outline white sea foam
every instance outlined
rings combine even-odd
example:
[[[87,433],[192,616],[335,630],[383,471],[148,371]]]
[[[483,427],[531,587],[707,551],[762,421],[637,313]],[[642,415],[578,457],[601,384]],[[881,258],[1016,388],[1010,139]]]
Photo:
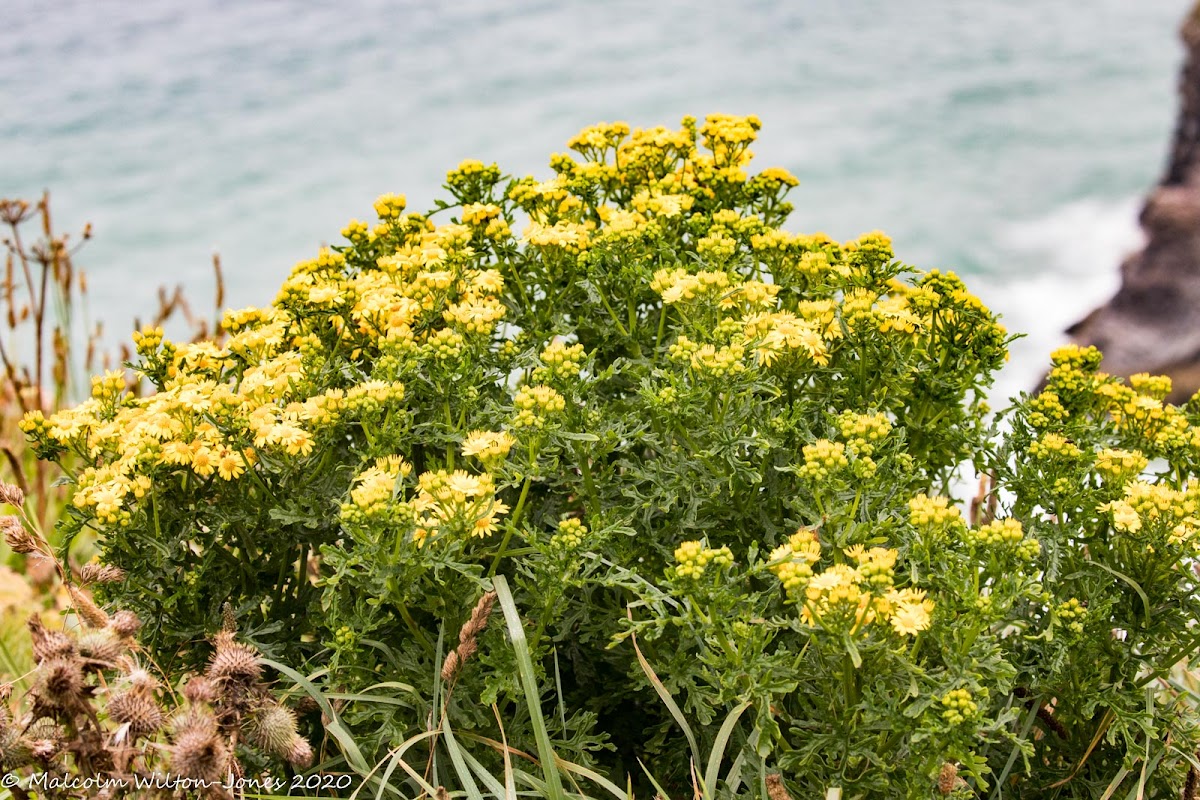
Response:
[[[1119,284],[1119,265],[1126,255],[1142,246],[1145,238],[1136,220],[1141,198],[1134,196],[1119,200],[1088,198],[1073,201],[1040,218],[1016,222],[998,230],[997,251],[1005,263],[1015,265],[1008,272],[975,277],[972,284],[993,309],[1001,313],[1007,329],[1026,335],[1011,347],[1011,363],[1002,373],[993,394],[997,404],[1033,387],[1047,366],[1049,352],[1068,340],[1065,329],[1112,296]]]

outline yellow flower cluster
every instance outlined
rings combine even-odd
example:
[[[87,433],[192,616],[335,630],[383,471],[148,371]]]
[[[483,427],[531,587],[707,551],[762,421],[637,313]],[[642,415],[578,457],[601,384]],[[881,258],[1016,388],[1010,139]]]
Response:
[[[387,509],[399,490],[401,479],[410,475],[413,467],[400,456],[390,456],[377,459],[374,465],[360,473],[356,478],[354,487],[350,490],[350,498],[353,509],[348,505],[343,507],[343,517],[353,515],[355,510],[366,516],[374,516]]]
[[[959,725],[976,716],[979,711],[978,705],[975,701],[971,692],[964,688],[952,689],[941,697],[941,702],[944,707],[942,718],[951,725]]]
[[[920,494],[909,500],[910,523],[919,530],[934,535],[949,531],[965,531],[965,524],[960,510],[949,498],[942,496],[929,497],[925,494]]]
[[[556,533],[550,538],[550,548],[560,550],[575,550],[582,545],[589,531],[586,525],[580,520],[576,518],[567,518],[558,523]]]
[[[871,456],[875,451],[876,445],[892,431],[892,423],[884,413],[861,414],[851,411],[844,411],[837,419],[838,430],[842,438],[853,451],[863,456]]]
[[[1119,483],[1123,483],[1127,480],[1140,474],[1148,464],[1148,460],[1142,452],[1110,448],[1104,448],[1097,454],[1095,462],[1095,470],[1107,480]]]
[[[496,499],[493,479],[489,474],[473,475],[461,470],[452,472],[439,470],[423,473],[418,480],[418,493],[411,503],[416,516],[415,543],[421,547],[428,539],[451,533],[464,533],[469,536],[486,536],[496,529],[499,517],[509,510],[507,505]]]
[[[930,627],[934,605],[922,590],[911,588],[893,589],[894,571],[898,556],[897,551],[889,548],[854,546],[844,552],[849,563],[833,564],[818,574],[813,568],[821,558],[821,546],[812,530],[802,528],[770,554],[769,569],[780,581],[789,599],[801,606],[801,617],[808,624],[843,632],[855,633],[874,622],[886,623],[900,635],[913,635]]]
[[[578,343],[568,345],[563,340],[556,339],[547,346],[540,355],[543,366],[534,370],[533,379],[540,382],[555,378],[566,380],[578,377],[585,357],[585,350],[583,345]]]
[[[802,448],[804,463],[799,467],[797,474],[801,477],[816,482],[824,481],[849,465],[849,460],[846,454],[846,447],[843,443],[822,439]]]
[[[464,456],[478,458],[484,465],[485,469],[492,469],[507,456],[516,442],[515,438],[507,432],[475,431],[468,433],[461,446],[461,451]]]
[[[674,552],[675,562],[674,573],[678,578],[694,580],[698,579],[703,575],[708,564],[712,564],[718,569],[729,566],[733,563],[732,553],[728,547],[710,548],[703,542],[694,540],[681,543]]]
[[[1082,634],[1084,627],[1084,622],[1087,616],[1087,609],[1078,598],[1071,598],[1057,606],[1054,610],[1055,617],[1059,620],[1073,633]]]
[[[522,386],[512,403],[517,412],[512,423],[514,428],[543,428],[548,418],[564,411],[566,407],[565,398],[556,390],[546,385]]]
[[[769,367],[782,356],[795,353],[803,355],[816,366],[829,364],[828,347],[816,325],[789,312],[756,313],[746,318],[745,338],[753,341],[755,353],[759,362]]]
[[[1057,459],[1066,461],[1078,459],[1082,454],[1082,450],[1068,439],[1056,433],[1046,433],[1041,438],[1030,445],[1028,451],[1030,456],[1034,458],[1047,461]]]
[[[1112,518],[1114,528],[1129,533],[1139,533],[1146,524],[1160,530],[1169,530],[1172,540],[1189,540],[1198,523],[1195,518],[1200,492],[1200,484],[1193,478],[1182,491],[1173,489],[1165,485],[1148,483],[1143,481],[1133,481],[1124,485],[1124,497],[1100,506],[1100,510],[1108,512]]]

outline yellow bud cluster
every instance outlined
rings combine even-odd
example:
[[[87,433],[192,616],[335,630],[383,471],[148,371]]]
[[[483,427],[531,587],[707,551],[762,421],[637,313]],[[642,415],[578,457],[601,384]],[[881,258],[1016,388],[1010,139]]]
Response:
[[[576,518],[567,518],[558,523],[556,533],[550,538],[550,548],[558,550],[573,550],[579,548],[583,543],[589,531],[582,521]]]
[[[396,194],[389,193],[379,196],[374,203],[374,209],[381,220],[398,219],[407,206],[407,200],[405,196]]]
[[[941,702],[944,707],[942,718],[951,725],[959,725],[976,716],[979,710],[978,705],[974,700],[971,692],[964,688],[952,689],[941,697]]]
[[[837,427],[842,438],[853,451],[865,456],[873,455],[877,444],[885,438],[892,431],[892,423],[884,413],[861,414],[845,410],[837,419]]]
[[[565,398],[553,388],[545,385],[523,386],[514,399],[514,408],[518,411],[512,423],[515,428],[531,427],[536,428],[543,427],[547,417],[564,411],[566,407]]]
[[[1072,632],[1078,634],[1082,634],[1087,614],[1087,609],[1078,598],[1071,598],[1057,606],[1054,612],[1055,616]]]
[[[716,549],[710,548],[702,541],[686,541],[679,545],[674,552],[675,562],[674,573],[678,578],[696,580],[703,575],[708,564],[712,563],[718,569],[732,565],[733,561],[732,553],[728,547],[724,546]]]
[[[1042,430],[1060,425],[1068,418],[1069,414],[1061,402],[1059,395],[1052,391],[1045,391],[1028,401],[1029,414],[1028,421],[1031,427],[1038,430]]]
[[[554,378],[566,380],[578,377],[585,355],[584,345],[577,343],[568,345],[561,340],[556,339],[547,346],[540,355],[543,366],[535,370],[533,377],[535,381],[544,381]]]
[[[909,500],[910,520],[911,524],[918,529],[928,533],[937,533],[953,529],[964,529],[965,525],[959,508],[953,505],[949,498],[942,496],[929,497],[923,493]]]
[[[164,332],[161,326],[146,326],[140,331],[134,333],[132,339],[135,345],[135,349],[138,354],[147,357],[154,353],[162,343],[164,338]]]
[[[1057,433],[1047,433],[1029,446],[1028,453],[1032,458],[1045,461],[1058,459],[1064,461],[1075,460],[1082,456],[1082,450],[1072,442]]]
[[[849,465],[849,460],[846,454],[846,447],[843,443],[822,439],[814,443],[803,447],[802,451],[805,463],[798,469],[797,474],[801,477],[810,481],[819,482],[826,480],[830,477]]]

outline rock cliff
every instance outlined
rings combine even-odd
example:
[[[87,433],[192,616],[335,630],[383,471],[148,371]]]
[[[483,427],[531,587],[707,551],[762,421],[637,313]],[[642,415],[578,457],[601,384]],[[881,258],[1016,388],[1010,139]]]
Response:
[[[1150,192],[1139,218],[1146,235],[1146,247],[1128,257],[1121,266],[1121,285],[1115,296],[1066,331],[1077,344],[1097,346],[1104,354],[1104,371],[1125,377],[1140,372],[1170,375],[1174,382],[1173,401],[1183,402],[1200,388],[1200,3],[1185,20],[1181,32],[1187,53],[1180,81],[1180,106],[1168,167],[1159,185]]]

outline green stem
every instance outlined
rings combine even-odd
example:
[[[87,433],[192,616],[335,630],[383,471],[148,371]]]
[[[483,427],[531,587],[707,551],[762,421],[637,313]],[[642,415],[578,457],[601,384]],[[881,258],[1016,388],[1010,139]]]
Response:
[[[420,628],[412,616],[404,602],[397,600],[396,605],[403,620],[410,631],[430,657],[436,658],[435,647],[426,634]]]
[[[521,519],[531,485],[532,476],[526,476],[517,504],[506,528],[505,535],[495,555],[488,573],[488,578],[495,577],[499,562],[504,555]]]

